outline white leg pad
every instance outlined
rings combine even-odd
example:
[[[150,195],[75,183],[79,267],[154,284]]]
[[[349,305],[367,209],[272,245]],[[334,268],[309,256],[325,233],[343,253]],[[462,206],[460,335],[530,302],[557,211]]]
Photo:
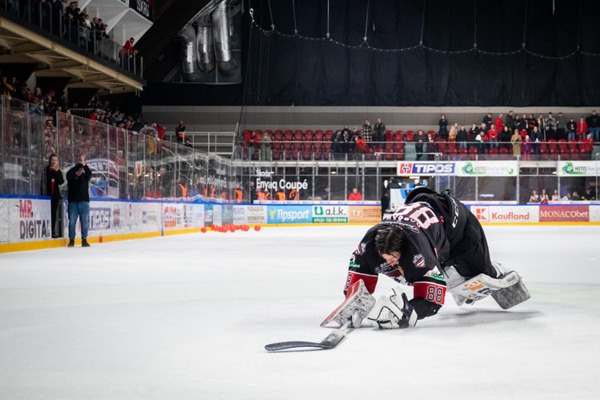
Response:
[[[510,308],[530,298],[529,292],[522,282],[520,277],[517,272],[512,271],[497,279],[484,274],[480,274],[460,284],[449,289],[455,299],[459,299],[456,304],[461,305],[464,301],[473,302],[478,301],[490,295],[494,298],[501,308],[506,309]]]

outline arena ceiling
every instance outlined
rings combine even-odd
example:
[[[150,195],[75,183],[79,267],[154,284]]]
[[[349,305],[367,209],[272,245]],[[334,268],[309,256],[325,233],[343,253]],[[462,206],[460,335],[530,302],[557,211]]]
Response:
[[[173,39],[182,28],[210,2],[210,0],[163,0],[155,2],[155,19],[153,25],[141,39],[136,47],[144,57],[144,61],[145,65],[144,74],[145,79],[152,81],[161,81],[177,62],[177,58],[175,55],[176,50],[169,46]]]

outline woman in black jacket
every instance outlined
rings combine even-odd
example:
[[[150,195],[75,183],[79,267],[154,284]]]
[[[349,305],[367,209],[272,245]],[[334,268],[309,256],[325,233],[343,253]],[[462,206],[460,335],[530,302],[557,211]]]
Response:
[[[61,219],[62,211],[60,206],[61,200],[60,187],[64,182],[64,178],[62,173],[59,168],[59,160],[57,154],[50,154],[48,165],[45,170],[46,184],[46,195],[51,196],[51,213],[52,233],[52,237],[55,238],[61,237],[61,226],[62,217]]]

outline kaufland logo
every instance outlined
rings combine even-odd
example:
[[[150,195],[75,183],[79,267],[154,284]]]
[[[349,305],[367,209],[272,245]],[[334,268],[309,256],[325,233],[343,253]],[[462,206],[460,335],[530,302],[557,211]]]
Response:
[[[472,211],[473,213],[479,221],[483,221],[484,222],[489,221],[489,208],[487,207],[473,207]]]
[[[455,163],[419,162],[408,163],[402,162],[398,164],[398,175],[454,175]]]

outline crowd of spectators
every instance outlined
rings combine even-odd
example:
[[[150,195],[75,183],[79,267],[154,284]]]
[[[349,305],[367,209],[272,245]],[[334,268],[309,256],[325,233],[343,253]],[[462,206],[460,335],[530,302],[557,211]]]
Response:
[[[358,159],[365,155],[368,159],[389,157],[390,153],[399,154],[403,157],[406,143],[414,143],[415,160],[433,159],[440,154],[469,155],[480,155],[501,154],[528,159],[533,156],[538,157],[549,152],[556,154],[561,153],[584,152],[591,153],[594,143],[600,143],[600,117],[594,109],[589,116],[566,117],[561,113],[555,116],[551,111],[546,115],[520,114],[510,111],[505,115],[500,113],[494,117],[490,112],[479,121],[474,121],[470,127],[449,121],[443,113],[438,122],[438,130],[389,131],[380,117],[373,126],[367,118],[360,128],[351,128],[347,125],[337,131],[274,131],[247,130],[243,132],[241,140],[242,158],[250,160],[261,160],[282,159],[284,151],[294,159],[298,156],[304,159],[321,159],[321,154],[336,160],[347,159],[349,155]],[[557,143],[565,143],[559,149]],[[567,141],[571,143],[570,147],[566,146]]]
[[[533,190],[528,200],[528,203],[537,204],[550,204],[551,202],[570,201],[594,201],[598,199],[597,194],[593,187],[588,187],[585,192],[581,196],[577,190],[569,191],[564,191],[564,194],[561,196],[558,191],[558,189],[554,189],[552,195],[549,195],[546,189],[542,189],[539,194],[537,190]]]
[[[99,17],[92,17],[79,7],[79,1],[59,0],[10,0],[0,2],[0,7],[6,7],[8,11],[23,18],[47,31],[59,36],[73,44],[96,54],[110,61],[123,64],[123,58],[137,53],[133,48],[134,42],[133,38],[129,39],[120,50],[116,46],[110,34],[108,25]]]

